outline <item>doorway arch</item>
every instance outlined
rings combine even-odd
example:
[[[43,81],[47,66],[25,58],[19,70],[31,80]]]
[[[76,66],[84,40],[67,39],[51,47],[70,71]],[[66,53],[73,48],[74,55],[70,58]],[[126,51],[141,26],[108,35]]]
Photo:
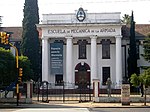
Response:
[[[79,85],[81,83],[90,84],[90,67],[87,63],[81,62],[77,64],[75,68],[75,85]]]

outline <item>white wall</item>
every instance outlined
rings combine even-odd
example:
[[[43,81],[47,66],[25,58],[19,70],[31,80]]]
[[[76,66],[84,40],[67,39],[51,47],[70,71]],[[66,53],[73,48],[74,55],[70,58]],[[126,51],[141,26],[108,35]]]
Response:
[[[84,21],[82,22],[85,23],[119,23],[120,21],[120,14],[122,13],[118,12],[108,12],[106,13],[86,13],[86,17]],[[43,14],[43,17],[42,24],[49,24],[64,23],[62,24],[69,23],[81,23],[77,20],[76,16],[76,12],[74,13],[58,14]]]
[[[109,38],[111,37],[105,38],[107,37],[98,37],[97,39],[97,43],[101,43],[99,42],[103,39],[110,39],[112,44],[110,46],[110,57],[112,58],[108,59],[102,59],[102,46],[101,44],[97,44],[97,55],[98,67],[97,69],[98,77],[100,80],[101,83],[102,81],[102,67],[110,67],[110,75],[113,83],[114,82],[115,84],[116,80],[116,65],[115,67],[116,58],[115,53],[116,55],[115,48],[116,50],[115,45],[115,38],[113,37]],[[86,50],[87,55],[87,59],[78,59],[79,54],[77,53],[79,53],[78,49],[78,45],[73,45],[73,67],[72,65],[73,71],[73,82],[74,80],[73,84],[75,81],[75,71],[74,71],[77,64],[83,61],[84,62],[88,64],[90,67],[91,65],[91,45],[88,44],[87,47],[87,52]],[[66,67],[65,69],[66,61],[66,56],[65,58],[66,52],[66,45],[64,45],[64,61],[63,59],[64,63],[64,80],[65,82],[66,72]],[[54,74],[50,74],[49,77],[49,81],[51,82],[55,82],[55,77],[54,77],[55,75]],[[89,42],[87,43],[91,43],[91,41],[89,37],[86,37],[81,39],[85,39]],[[74,38],[73,41],[73,43],[77,43],[77,41],[81,38]],[[52,43],[54,39],[52,39],[51,41]],[[65,38],[64,41],[65,43]]]
[[[42,29],[42,32],[43,38],[49,38],[50,42],[52,42],[56,39],[63,39],[65,44],[66,42],[66,41],[65,37],[70,36],[74,37],[73,38],[73,43],[78,43],[76,42],[80,39],[86,39],[90,44],[91,42],[90,36],[94,35],[97,36],[97,43],[100,43],[101,39],[110,39],[113,44],[111,44],[110,49],[110,54],[111,59],[102,59],[102,46],[101,44],[97,44],[97,60],[98,64],[97,69],[98,77],[102,83],[102,67],[110,67],[110,72],[111,78],[113,82],[116,82],[116,57],[115,36],[121,35],[121,26],[122,26],[120,22],[120,13],[116,12],[113,13],[87,13],[86,19],[82,23],[80,22],[76,19],[76,15],[75,13],[69,14],[44,14],[43,16],[43,20],[41,25],[36,25]],[[73,48],[73,66],[72,64],[73,72],[73,82],[75,79],[75,66],[82,61],[86,63],[90,66],[91,66],[91,46],[92,45],[88,44],[86,54],[87,52],[87,59],[78,59],[78,45],[74,45]],[[64,45],[64,61],[63,59],[64,65],[64,82],[66,78],[66,51],[66,45]],[[55,75],[53,74],[49,74],[49,82],[55,82]],[[81,30],[87,30],[90,32],[77,32]],[[77,30],[73,33],[72,30]],[[92,24],[95,23],[97,24]],[[106,29],[107,31],[104,30]],[[50,71],[50,66],[49,69]]]

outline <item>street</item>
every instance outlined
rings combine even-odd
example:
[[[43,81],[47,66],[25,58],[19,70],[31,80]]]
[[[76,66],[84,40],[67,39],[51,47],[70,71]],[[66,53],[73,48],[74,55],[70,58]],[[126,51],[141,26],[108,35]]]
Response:
[[[0,112],[42,112],[40,111],[47,112],[150,112],[150,108],[25,108],[21,109],[0,109]]]
[[[90,109],[90,111],[88,112],[150,112],[150,108],[94,108]]]

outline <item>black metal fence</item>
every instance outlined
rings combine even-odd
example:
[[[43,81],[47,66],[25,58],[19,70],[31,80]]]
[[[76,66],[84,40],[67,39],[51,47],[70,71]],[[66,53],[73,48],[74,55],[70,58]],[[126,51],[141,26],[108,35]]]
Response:
[[[45,81],[43,82],[39,82],[35,83],[34,88],[34,97],[35,95],[37,96],[37,100],[40,101],[44,102],[55,101],[64,101],[62,102],[69,101],[75,101],[84,102],[91,101],[93,97],[93,91],[94,90],[90,89],[91,84],[83,83],[81,83],[77,85],[78,84],[68,83],[63,82],[61,83],[49,83]]]
[[[16,90],[16,83],[15,82],[11,83],[8,87],[7,85],[3,90],[0,90],[0,98],[16,98],[17,97]],[[22,83],[20,84],[19,85],[19,97],[22,98],[27,98],[27,84],[26,83]]]

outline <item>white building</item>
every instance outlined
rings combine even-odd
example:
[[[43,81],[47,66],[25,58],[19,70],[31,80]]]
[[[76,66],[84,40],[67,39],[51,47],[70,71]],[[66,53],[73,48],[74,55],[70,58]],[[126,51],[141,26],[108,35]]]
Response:
[[[127,62],[128,48],[129,40],[122,38],[122,34],[121,30],[122,26],[120,16],[120,12],[106,13],[89,13],[82,8],[78,8],[80,9],[73,13],[61,14],[43,14],[42,24],[37,25],[42,31],[42,81],[46,81],[54,83],[58,83],[64,81],[64,82],[73,83],[76,85],[79,83],[84,82],[92,83],[92,79],[100,79],[100,87],[105,87],[106,81],[109,76],[112,82],[116,85],[113,87],[118,87],[122,82],[122,77],[124,77],[127,71]],[[139,61],[138,64],[142,62]]]

